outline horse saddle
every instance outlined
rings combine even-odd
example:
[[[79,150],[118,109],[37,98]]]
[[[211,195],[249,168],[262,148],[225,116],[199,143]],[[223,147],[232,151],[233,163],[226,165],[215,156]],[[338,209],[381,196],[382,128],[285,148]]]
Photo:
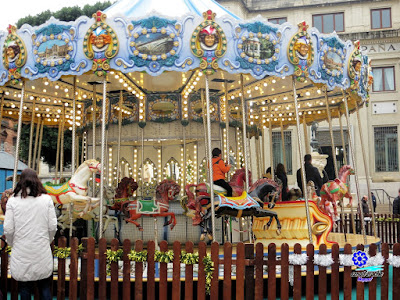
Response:
[[[260,207],[260,204],[253,198],[244,191],[241,196],[237,197],[227,197],[221,194],[217,194],[218,202],[219,202],[218,206],[221,207],[226,207],[239,210],[247,209],[249,208]]]
[[[138,200],[137,213],[144,214],[150,214],[159,213],[159,206],[154,199],[141,199],[143,200]]]
[[[45,184],[44,186],[47,191],[49,195],[57,195],[64,194],[70,191],[72,191],[72,189],[69,184],[69,182],[65,182],[64,184],[56,185],[49,185]]]

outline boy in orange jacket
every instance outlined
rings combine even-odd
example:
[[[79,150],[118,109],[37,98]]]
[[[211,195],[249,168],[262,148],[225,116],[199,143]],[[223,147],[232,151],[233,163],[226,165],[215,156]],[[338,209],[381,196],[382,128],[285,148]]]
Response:
[[[213,158],[212,157],[213,175],[213,180],[214,184],[226,189],[227,193],[226,197],[232,197],[232,188],[225,180],[225,174],[229,172],[231,166],[229,164],[225,164],[221,157],[222,157],[222,153],[220,149],[218,148],[214,148],[212,152]]]

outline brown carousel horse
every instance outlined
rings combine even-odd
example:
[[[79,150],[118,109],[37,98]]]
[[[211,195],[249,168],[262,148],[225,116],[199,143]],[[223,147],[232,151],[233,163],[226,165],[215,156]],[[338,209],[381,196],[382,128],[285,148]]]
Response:
[[[115,210],[121,211],[123,205],[131,200],[130,198],[137,189],[138,185],[133,178],[124,177],[118,184],[118,185],[115,191],[114,202],[112,206],[110,206],[110,209]]]
[[[349,165],[344,165],[340,170],[338,175],[339,177],[334,180],[330,180],[321,187],[321,193],[320,191],[321,200],[319,203],[319,207],[325,212],[332,217],[334,221],[338,220],[339,218],[337,210],[337,202],[339,201],[342,206],[343,197],[347,197],[349,200],[349,206],[353,205],[352,204],[352,196],[349,188],[346,182],[347,176],[355,174],[353,168]],[[330,207],[332,204],[333,210]]]
[[[154,217],[170,217],[163,226],[170,226],[172,230],[176,224],[176,220],[174,212],[169,212],[169,201],[173,201],[177,194],[178,195],[180,191],[180,186],[174,181],[169,179],[165,179],[159,184],[156,189],[156,195],[155,200],[137,200],[129,201],[128,205],[123,206],[124,212],[126,216],[125,221],[136,225],[139,230],[143,231],[142,225],[135,221],[144,215]]]

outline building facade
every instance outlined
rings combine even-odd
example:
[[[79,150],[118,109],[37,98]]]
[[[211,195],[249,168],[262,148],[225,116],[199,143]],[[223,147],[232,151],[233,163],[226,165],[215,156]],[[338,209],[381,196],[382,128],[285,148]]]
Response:
[[[360,109],[360,127],[356,114],[352,114],[350,121],[350,128],[347,128],[343,117],[344,129],[348,130],[354,141],[355,164],[351,158],[348,154],[348,161],[357,167],[361,191],[364,195],[367,191],[366,180],[366,174],[362,152],[364,147],[366,155],[366,164],[372,189],[384,189],[390,196],[396,196],[400,185],[399,154],[400,145],[398,135],[400,116],[398,109],[400,96],[400,0],[389,1],[381,0],[326,0],[219,0],[218,2],[247,21],[260,15],[272,22],[280,24],[286,22],[297,24],[303,20],[323,33],[337,32],[341,39],[354,41],[359,40],[362,50],[366,52],[371,60],[374,77],[374,82],[371,88],[369,105]],[[321,122],[316,137],[323,153],[331,154],[331,146],[329,128],[327,122]],[[340,127],[337,117],[333,122],[334,137],[336,154],[339,163],[343,163],[342,148],[348,149],[348,140],[343,144],[340,138]],[[291,138],[292,157],[291,161],[294,170],[300,166],[298,151],[296,129],[287,129]],[[292,174],[289,178],[289,184],[295,185],[295,179]],[[266,147],[265,156],[269,157],[269,147]],[[328,160],[328,170],[332,164],[332,159]],[[365,143],[361,143],[360,132]]]

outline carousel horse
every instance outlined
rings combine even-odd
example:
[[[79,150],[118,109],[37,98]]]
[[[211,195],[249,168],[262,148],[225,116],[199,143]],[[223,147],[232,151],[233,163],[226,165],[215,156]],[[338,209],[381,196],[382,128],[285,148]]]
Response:
[[[339,201],[340,205],[343,205],[342,201],[345,196],[349,199],[349,205],[352,206],[352,197],[348,186],[346,183],[347,176],[355,174],[352,167],[348,165],[344,165],[340,170],[338,175],[339,177],[334,180],[330,180],[321,187],[321,200],[319,204],[320,209],[321,209],[329,215],[331,216],[334,221],[337,221],[339,218],[337,211],[337,202]],[[330,207],[332,204],[333,212]]]
[[[91,198],[87,196],[88,192],[88,188],[87,183],[93,173],[100,172],[100,168],[101,166],[99,162],[93,159],[91,159],[82,163],[75,172],[72,176],[70,180],[61,185],[50,185],[49,183],[45,183],[44,186],[48,193],[52,197],[54,204],[63,204],[74,203],[74,205],[80,205],[84,204],[85,206],[81,213],[82,215],[86,214],[96,200]]]
[[[0,214],[0,221],[4,221],[5,217],[6,209],[6,205],[9,198],[12,195],[13,191],[11,188],[6,190],[2,193],[1,199]]]
[[[211,216],[211,205],[214,205],[215,211],[217,217],[226,216],[230,216],[238,218],[247,216],[264,217],[270,217],[267,227],[269,227],[274,217],[277,222],[277,232],[280,233],[281,226],[277,214],[269,210],[263,209],[266,201],[271,209],[274,207],[274,203],[279,199],[280,192],[280,188],[274,181],[267,179],[261,179],[252,185],[249,191],[250,195],[244,192],[238,197],[226,197],[222,194],[217,192],[211,204],[210,196],[206,184],[202,183],[197,185],[191,184],[185,187],[187,198],[182,198],[186,203],[187,208],[193,216],[193,225],[200,225],[202,228],[201,240],[207,235],[212,239],[209,223]],[[195,194],[190,190],[195,187]],[[183,202],[181,205],[185,205]]]
[[[99,223],[100,217],[100,202],[98,201],[93,203],[87,212],[83,214],[81,213],[85,210],[86,204],[77,203],[73,205],[72,218],[72,223],[74,223],[79,217],[87,221],[92,220]],[[117,232],[119,232],[118,228],[119,228],[118,218],[108,215],[108,207],[114,205],[112,197],[110,201],[110,195],[104,197],[103,204],[103,220],[104,224],[102,233],[104,234],[108,227],[111,222],[117,228]],[[71,221],[68,207],[63,207],[61,210],[61,215],[57,219],[57,225],[63,230],[70,228],[75,229],[71,225]]]
[[[178,195],[180,191],[180,187],[174,180],[166,179],[159,184],[156,189],[156,195],[155,200],[137,200],[129,201],[129,205],[123,205],[122,208],[127,216],[124,221],[134,224],[140,231],[144,231],[142,227],[136,220],[140,218],[143,215],[154,217],[170,217],[170,219],[165,222],[164,226],[170,225],[171,230],[176,226],[176,220],[175,213],[169,211],[169,201],[173,201],[177,194]]]
[[[6,211],[6,205],[9,198],[13,193],[13,191],[11,188],[6,190],[2,193],[1,200],[1,208],[2,216],[1,214],[0,219],[4,220],[4,218]]]
[[[122,206],[126,203],[130,201],[130,198],[137,189],[138,185],[133,178],[124,177],[121,180],[118,184],[117,188],[115,190],[115,197],[113,194],[113,200],[114,204],[110,207],[110,209],[118,211],[122,211]]]

